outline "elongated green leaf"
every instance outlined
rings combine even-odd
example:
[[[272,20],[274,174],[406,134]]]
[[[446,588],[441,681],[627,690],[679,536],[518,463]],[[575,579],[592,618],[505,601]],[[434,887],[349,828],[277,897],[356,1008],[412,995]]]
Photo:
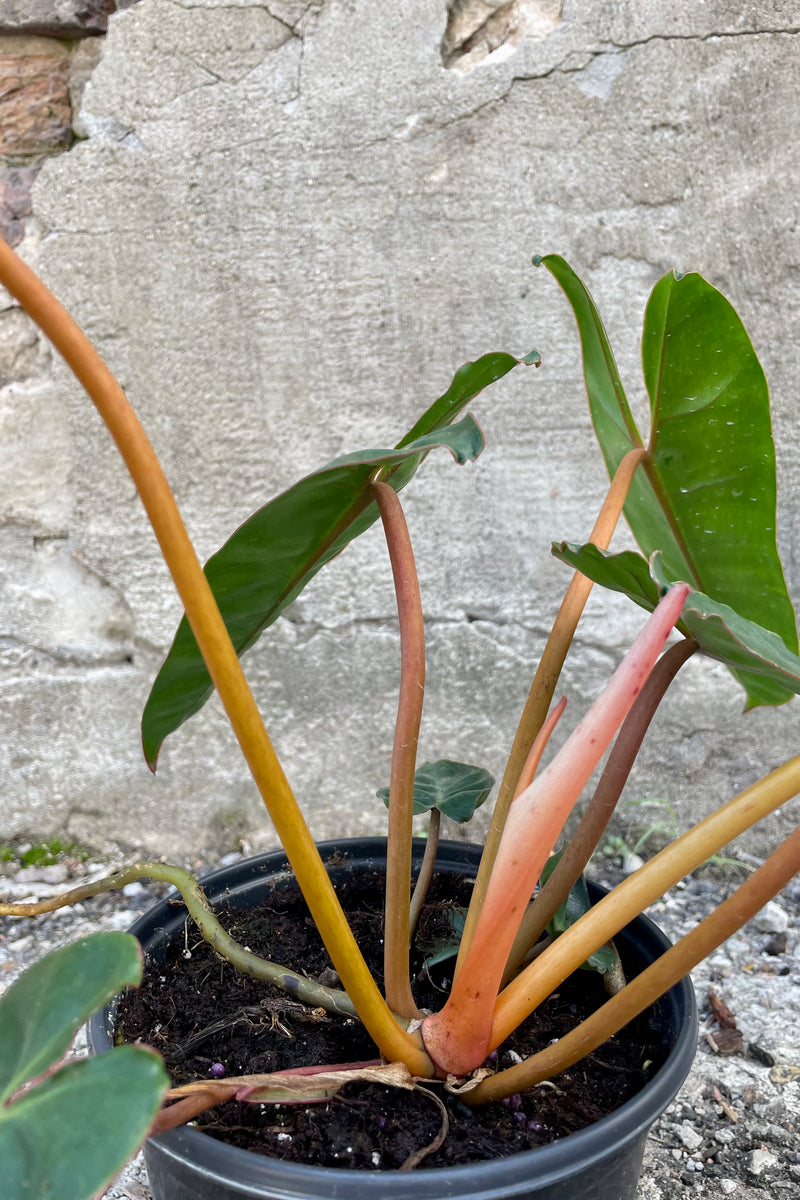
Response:
[[[534,350],[520,360],[506,353],[489,353],[474,362],[465,363],[456,373],[446,393],[435,401],[399,443],[400,448],[424,435],[449,425],[468,403],[486,387],[499,380],[516,366],[521,364],[539,366],[541,361],[539,353]]]
[[[478,807],[483,804],[488,797],[494,784],[494,777],[482,768],[448,760],[439,760],[435,762],[425,762],[415,771],[413,812],[418,815],[435,807],[452,820],[462,823],[469,821]],[[389,788],[380,788],[376,795],[389,806]]]
[[[159,1056],[143,1047],[120,1047],[100,1057],[71,1062],[0,1110],[0,1200],[87,1200],[105,1185],[141,1144],[169,1083]]]
[[[397,491],[406,484],[430,450],[444,446],[461,463],[478,456],[484,444],[475,420],[469,416],[446,428],[420,437],[402,448],[391,450],[368,450],[340,458],[294,485],[256,512],[207,563],[204,569],[238,655],[244,653],[326,563],[378,518],[378,509],[368,487],[379,470]],[[201,708],[214,688],[193,634],[184,615],[168,655],[154,683],[142,719],[143,748],[149,765],[154,768],[163,739]]]
[[[775,538],[775,466],[767,389],[762,369],[740,319],[728,301],[700,275],[666,275],[655,287],[647,307],[642,346],[644,374],[651,406],[650,462],[636,473],[624,511],[636,539],[647,556],[661,550],[666,572],[673,578],[687,580],[705,594],[777,633],[793,653],[798,646],[794,614],[786,589]],[[562,258],[550,256],[541,260],[555,276],[572,304],[580,333],[590,411],[609,472],[613,474],[625,452],[641,443],[623,392],[603,327],[589,293]],[[784,703],[789,693],[776,682],[734,672],[748,693],[748,705]]]
[[[126,986],[141,980],[141,955],[136,939],[130,934],[111,932],[93,934],[48,955],[28,969],[0,999],[0,1102],[7,1100],[23,1083],[45,1072],[66,1053],[77,1031],[90,1015]]]
[[[789,649],[777,634],[746,618],[729,606],[693,588],[687,599],[677,627],[686,636],[694,636],[701,652],[722,662],[746,682],[748,696],[757,703],[775,703],[775,696],[800,694],[800,658]],[[662,555],[654,554],[649,565],[640,555],[630,551],[614,554],[600,550],[591,543],[579,546],[564,542],[553,546],[555,556],[603,586],[626,595],[647,610],[652,611],[664,589],[677,581],[668,573]]]

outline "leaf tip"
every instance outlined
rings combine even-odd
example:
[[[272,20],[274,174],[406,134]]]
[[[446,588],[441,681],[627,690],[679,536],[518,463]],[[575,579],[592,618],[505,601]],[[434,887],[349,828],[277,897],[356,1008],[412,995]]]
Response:
[[[146,764],[151,774],[156,775],[161,743],[155,746],[152,745],[144,732],[142,732],[142,749]]]

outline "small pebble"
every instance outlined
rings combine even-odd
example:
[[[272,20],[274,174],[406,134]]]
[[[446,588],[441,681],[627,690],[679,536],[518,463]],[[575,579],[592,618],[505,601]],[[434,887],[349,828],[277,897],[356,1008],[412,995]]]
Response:
[[[786,952],[788,936],[786,930],[772,935],[767,941],[764,946],[764,951],[767,955],[774,956],[778,956],[782,955]]]
[[[720,1189],[724,1195],[729,1195],[736,1191],[738,1186],[737,1182],[735,1180],[728,1178],[720,1179]]]
[[[28,883],[39,882],[51,885],[62,884],[68,879],[68,866],[62,862],[46,866],[25,868],[22,877],[24,881]]]
[[[208,1073],[212,1078],[220,1078],[225,1077],[226,1069],[223,1063],[215,1062],[210,1067]]]
[[[690,1153],[694,1153],[699,1149],[703,1142],[703,1136],[691,1125],[686,1121],[677,1128],[678,1136],[684,1146]]]
[[[765,1066],[771,1067],[775,1065],[775,1058],[770,1052],[754,1042],[748,1043],[748,1053],[751,1058]]]
[[[755,916],[752,923],[761,933],[780,934],[787,930],[789,922],[789,915],[776,901],[769,901]]]
[[[755,1176],[759,1176],[765,1171],[771,1170],[778,1166],[778,1160],[775,1155],[765,1150],[758,1149],[751,1152],[746,1159],[746,1167],[749,1173]]]

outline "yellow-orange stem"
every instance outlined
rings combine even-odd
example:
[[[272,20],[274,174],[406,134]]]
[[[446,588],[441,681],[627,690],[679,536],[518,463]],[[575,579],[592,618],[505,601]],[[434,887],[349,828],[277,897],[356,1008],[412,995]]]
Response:
[[[500,994],[495,1009],[490,1047],[495,1048],[569,975],[595,951],[674,884],[733,839],[800,791],[800,759],[799,755],[781,766],[721,807],[667,847],[605,897],[555,941]]]
[[[531,686],[500,787],[465,923],[455,973],[457,978],[469,948],[485,897],[511,802],[516,792],[518,781],[531,746],[545,720],[567,653],[594,582],[576,571],[562,601]],[[625,455],[618,466],[589,540],[603,550],[608,547],[621,514],[636,468],[648,458],[645,448],[634,448]]]
[[[555,1043],[518,1064],[487,1079],[465,1097],[468,1103],[483,1104],[531,1087],[563,1071],[600,1045],[641,1013],[757,913],[769,899],[787,885],[800,868],[800,829],[797,829],[734,894],[694,929],[668,950],[622,990],[587,1019]]]
[[[12,293],[61,354],[91,398],[110,431],[136,485],[186,611],[186,615],[249,766],[337,972],[373,1039],[388,1058],[405,1061],[415,1073],[430,1074],[432,1067],[419,1041],[399,1028],[367,968],[266,731],[212,593],[186,531],[160,463],[122,389],[90,341],[48,289],[6,243],[0,240],[0,282]]]

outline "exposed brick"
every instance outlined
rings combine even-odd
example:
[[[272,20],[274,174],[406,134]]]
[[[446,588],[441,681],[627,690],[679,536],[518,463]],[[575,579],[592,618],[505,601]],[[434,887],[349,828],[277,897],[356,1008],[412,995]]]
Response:
[[[0,236],[13,247],[19,244],[23,238],[25,221],[31,212],[31,188],[39,169],[39,165],[17,168],[0,168]]]
[[[65,38],[77,38],[106,32],[109,15],[115,11],[117,6],[115,0],[0,0],[0,33],[26,33]]]
[[[71,123],[71,108],[68,89],[69,69],[69,55],[54,44],[52,53],[27,53],[22,38],[18,49],[6,50],[10,39],[4,39],[4,51],[0,53],[0,156],[12,165],[18,165],[21,160],[60,152],[69,146],[72,138]]]

